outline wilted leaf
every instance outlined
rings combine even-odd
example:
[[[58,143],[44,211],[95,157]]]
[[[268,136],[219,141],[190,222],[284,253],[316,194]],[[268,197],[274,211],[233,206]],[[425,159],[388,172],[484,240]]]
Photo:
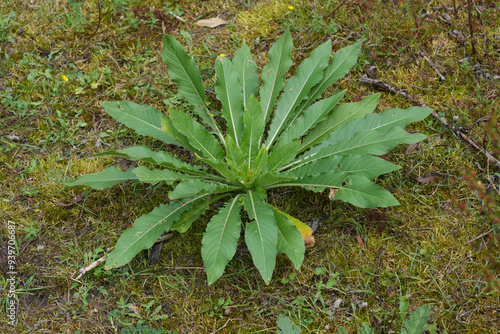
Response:
[[[312,235],[304,239],[305,249],[307,249],[313,247],[315,244],[315,237]]]
[[[229,24],[229,22],[222,19],[216,18],[211,18],[209,19],[203,19],[196,22],[196,25],[208,27],[213,28],[223,25]]]

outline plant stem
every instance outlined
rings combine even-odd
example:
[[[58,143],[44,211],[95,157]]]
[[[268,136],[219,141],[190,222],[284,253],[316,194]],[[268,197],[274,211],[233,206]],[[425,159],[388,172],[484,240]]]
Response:
[[[470,32],[471,40],[472,52],[475,56],[476,54],[475,46],[474,33],[472,21],[471,2],[471,0],[467,0],[468,6],[468,16]]]

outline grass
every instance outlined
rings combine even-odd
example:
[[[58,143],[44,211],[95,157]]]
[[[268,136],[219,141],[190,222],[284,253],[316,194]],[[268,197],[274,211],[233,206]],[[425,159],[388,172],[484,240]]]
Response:
[[[140,143],[159,149],[158,143],[135,135],[104,113],[98,102],[126,99],[165,110],[169,107],[184,108],[161,60],[162,28],[180,40],[200,62],[207,86],[214,85],[213,59],[223,53],[229,56],[245,41],[250,47],[260,68],[265,64],[267,50],[288,26],[295,42],[294,58],[296,65],[316,46],[331,37],[335,49],[367,37],[359,65],[330,91],[347,88],[346,101],[356,101],[377,90],[356,80],[371,66],[377,67],[374,77],[406,90],[440,114],[468,131],[467,135],[492,153],[499,148],[482,117],[500,113],[499,48],[500,5],[492,1],[477,2],[473,18],[476,54],[472,53],[466,4],[457,2],[457,16],[448,1],[416,2],[417,30],[410,1],[243,1],[237,5],[221,0],[164,2],[156,1],[109,0],[93,2],[59,1],[27,3],[3,2],[0,6],[0,103],[1,257],[6,259],[8,222],[15,224],[17,333],[116,333],[141,323],[154,328],[188,333],[237,332],[275,332],[278,315],[283,313],[306,333],[329,333],[341,326],[356,333],[366,321],[379,333],[398,332],[407,314],[423,304],[431,305],[431,319],[438,333],[494,333],[500,330],[498,270],[489,269],[491,283],[486,282],[485,265],[498,260],[498,242],[488,242],[488,230],[498,236],[497,207],[488,210],[473,186],[477,180],[488,186],[487,177],[499,171],[432,117],[410,128],[427,134],[429,139],[415,147],[400,147],[385,157],[404,168],[377,180],[401,201],[400,207],[367,210],[328,200],[327,195],[292,189],[278,189],[269,195],[273,204],[306,222],[319,219],[315,248],[308,249],[303,267],[297,272],[286,258],[279,257],[271,285],[265,286],[254,268],[248,252],[242,245],[221,280],[208,287],[199,248],[206,218],[193,226],[191,233],[178,235],[164,244],[159,264],[147,264],[147,253],[136,257],[130,265],[108,272],[99,266],[77,281],[78,269],[100,258],[134,219],[162,202],[168,187],[124,184],[105,191],[64,188],[63,181],[110,166],[128,167],[128,160],[86,157],[109,148],[122,148]],[[6,317],[8,285],[7,276],[0,277],[1,332],[14,332]],[[413,105],[404,98],[384,91],[378,110]],[[194,20],[219,16],[231,22],[228,26],[212,29],[193,25]],[[448,175],[423,185],[415,178],[437,171]],[[443,82],[418,52],[423,51],[446,78]],[[498,194],[493,188],[488,196],[498,201]],[[1,262],[2,272],[8,272],[6,261]]]

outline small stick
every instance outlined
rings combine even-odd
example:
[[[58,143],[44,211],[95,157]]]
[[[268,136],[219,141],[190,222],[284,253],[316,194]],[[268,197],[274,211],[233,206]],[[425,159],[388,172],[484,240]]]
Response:
[[[475,46],[474,33],[472,21],[471,4],[471,0],[469,0],[467,1],[468,5],[468,18],[470,31],[471,41],[472,51],[475,56],[476,54]]]
[[[440,72],[436,65],[427,57],[423,51],[419,51],[419,53],[427,62],[432,69],[436,72],[440,79],[444,81],[445,79],[445,78]]]
[[[375,275],[375,282],[377,294],[377,295],[380,299],[379,284],[378,280],[379,276],[378,277],[379,270],[382,254],[383,254],[384,246],[382,246],[379,252],[379,254],[376,269],[374,273]]]
[[[99,265],[101,263],[105,262],[107,258],[107,255],[102,256],[102,257],[85,267],[81,267],[79,270],[80,274],[76,277],[75,281],[80,279],[88,272]],[[168,233],[170,234],[163,235],[159,237],[155,244],[161,242],[171,239],[174,235],[172,233]],[[115,248],[113,246],[105,251],[109,252]]]
[[[443,117],[439,116],[436,112],[432,111],[432,116],[439,120],[443,125],[447,127],[457,136],[469,144],[474,148],[481,153],[486,156],[486,158],[500,170],[500,161],[494,157],[488,152],[483,148],[479,146],[476,142],[467,136],[459,129],[455,127],[451,124]],[[404,97],[410,100],[419,106],[429,108],[429,107],[405,91],[397,89],[393,86],[389,84],[382,81],[369,78],[365,75],[359,78],[359,82],[374,85],[388,91],[395,93]]]
[[[493,229],[491,229],[486,232],[476,237],[464,244],[465,245],[467,245],[487,235],[492,232],[493,232]]]
[[[417,31],[419,30],[419,26],[416,14],[414,2],[415,1],[411,0],[412,8],[412,10],[414,18],[415,24]]]

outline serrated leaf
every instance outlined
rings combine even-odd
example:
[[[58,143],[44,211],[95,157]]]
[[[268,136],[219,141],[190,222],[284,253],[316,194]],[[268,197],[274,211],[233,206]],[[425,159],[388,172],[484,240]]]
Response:
[[[366,177],[358,175],[353,175],[349,177],[349,181],[346,185],[341,187],[335,194],[334,198],[354,205],[363,208],[387,207],[399,205],[399,202],[395,199],[393,195],[384,188],[372,182]]]
[[[387,109],[378,114],[369,114],[362,118],[356,119],[341,126],[331,134],[329,138],[317,147],[325,147],[336,143],[346,138],[352,137],[358,132],[369,130],[374,130],[381,133],[385,133],[392,128],[397,127],[403,128],[410,123],[422,120],[432,112],[432,109],[419,107],[411,107],[407,109],[398,109],[400,108]]]
[[[291,55],[293,44],[289,30],[287,30],[271,48],[268,55],[269,57],[269,63],[263,68],[261,77],[262,81],[262,84],[259,91],[260,100],[265,122],[269,120],[270,116],[277,98],[280,92],[285,85],[285,75],[293,62]]]
[[[186,136],[192,146],[201,152],[204,157],[213,161],[218,161],[222,160],[224,153],[215,137],[210,134],[204,127],[188,115],[182,112],[175,110],[170,110],[170,116],[173,126],[181,133]]]
[[[228,194],[225,194],[207,199],[199,200],[201,201],[196,202],[192,208],[182,213],[181,217],[177,221],[172,224],[171,230],[174,230],[180,233],[185,233],[191,226],[200,216],[204,214],[210,205],[214,203],[223,198],[228,196]]]
[[[289,181],[285,181],[274,186],[274,187],[278,186],[282,187],[289,186],[299,186],[315,192],[320,192],[327,188],[341,188],[343,185],[347,177],[347,174],[342,172],[333,171],[325,173],[310,175],[298,178],[295,180]]]
[[[338,103],[345,93],[345,90],[337,94],[326,99],[321,100],[315,103],[307,109],[305,111],[303,115],[298,118],[286,128],[280,136],[275,148],[280,147],[296,139],[298,139],[307,134],[309,130],[313,128],[327,116]]]
[[[141,105],[128,101],[122,101],[118,102],[102,102],[101,104],[108,114],[121,123],[132,129],[138,134],[145,136],[150,136],[167,144],[172,144],[179,145],[179,142],[162,130],[161,119],[162,114],[157,110],[151,106]]]
[[[174,200],[176,199],[188,197],[201,194],[214,194],[228,192],[238,189],[238,188],[224,184],[220,183],[213,182],[209,183],[199,179],[197,180],[190,180],[182,181],[176,186],[174,190],[169,192],[169,198]]]
[[[244,115],[244,129],[240,145],[245,157],[247,164],[254,160],[258,153],[261,139],[262,138],[265,126],[264,119],[260,103],[255,96],[250,96],[247,103]]]
[[[277,209],[274,209],[275,218],[278,229],[278,240],[277,249],[278,253],[285,253],[294,265],[296,269],[299,269],[303,263],[305,250],[304,238],[304,233],[302,233],[297,225],[293,224],[291,220],[284,213]],[[311,232],[308,236],[312,235],[312,231],[309,226],[299,221],[302,225],[301,226],[305,225]]]
[[[271,147],[279,134],[286,126],[288,122],[293,122],[299,115],[296,110],[303,100],[307,98],[311,88],[321,80],[323,75],[323,69],[327,66],[331,50],[331,41],[327,41],[313,51],[309,58],[305,59],[297,68],[296,72],[288,81],[278,102],[275,110],[273,119],[270,125],[268,133],[268,137],[265,143],[267,147]]]
[[[222,115],[226,121],[228,135],[232,138],[238,146],[243,130],[243,98],[242,85],[232,63],[229,59],[218,57],[215,63],[215,69],[218,79],[218,80],[215,86],[215,90],[217,97],[222,103]]]
[[[283,173],[268,172],[259,175],[254,179],[253,186],[255,188],[264,188],[271,187],[276,184],[286,181],[296,180],[296,177],[290,176]]]
[[[246,44],[243,44],[242,47],[235,52],[235,55],[232,61],[236,72],[238,74],[239,80],[242,86],[243,100],[244,109],[247,109],[247,102],[251,95],[257,96],[258,89],[259,83],[259,76],[257,70],[257,66],[255,62],[252,58],[251,52],[249,48]]]
[[[245,163],[245,158],[242,151],[234,142],[231,137],[227,137],[226,140],[226,160],[233,170],[241,172],[243,170],[245,170],[244,166],[246,166]]]
[[[171,79],[178,84],[179,91],[189,104],[193,106],[196,114],[207,124],[213,125],[206,102],[205,92],[199,69],[194,60],[188,56],[180,43],[171,36],[165,34],[163,41],[163,61],[168,67],[168,72]]]
[[[254,173],[261,173],[266,171],[266,165],[268,157],[268,152],[264,144],[262,146],[258,153],[256,157],[252,162],[251,167],[251,171]]]
[[[397,165],[391,163],[381,158],[369,155],[350,155],[343,157],[337,169],[338,171],[345,172],[348,174],[352,174],[361,175],[369,179],[372,179],[380,175],[384,174],[400,169],[401,167]]]
[[[122,266],[128,263],[141,251],[149,248],[154,244],[161,234],[169,231],[173,222],[179,218],[182,213],[190,208],[195,200],[192,200],[186,203],[182,204],[178,202],[172,202],[167,204],[163,204],[156,208],[148,214],[142,216],[136,219],[132,227],[123,232],[118,240],[114,249],[108,256],[106,262],[105,269],[110,269]]]
[[[270,282],[276,261],[277,249],[278,230],[272,209],[261,197],[257,192],[249,191],[244,198],[244,207],[248,214],[251,221],[246,224],[245,237],[246,244],[252,256],[254,264],[260,273],[266,284]]]
[[[218,214],[214,215],[208,224],[202,240],[202,248],[201,250],[209,285],[216,281],[222,275],[227,264],[234,256],[240,234],[241,226],[239,196],[236,197],[227,202],[225,206],[221,208]]]
[[[327,139],[334,130],[354,119],[364,117],[365,115],[373,113],[379,101],[381,94],[377,93],[364,98],[359,102],[343,104],[333,109],[326,119],[320,123],[310,131],[304,139],[300,151],[302,151]]]
[[[368,154],[377,155],[381,155],[385,154],[395,147],[400,144],[412,144],[427,138],[424,134],[411,134],[396,126],[385,133],[381,133],[375,130],[362,131],[355,133],[353,137],[344,139],[337,143],[326,147],[320,146],[315,146],[294,162],[290,164],[295,168],[308,163],[314,162],[320,159],[335,155]]]
[[[169,185],[170,185],[177,181],[181,180],[197,178],[193,176],[175,172],[171,170],[165,169],[150,169],[144,166],[139,167],[134,169],[133,172],[136,176],[138,180],[142,182],[146,182],[154,185],[160,182],[164,182]]]
[[[68,186],[86,185],[94,189],[100,190],[112,187],[113,185],[130,180],[137,180],[137,176],[133,173],[134,169],[129,169],[126,171],[121,171],[114,167],[109,167],[100,172],[88,174],[82,176],[75,181],[71,181],[64,183]]]
[[[426,329],[427,325],[430,315],[430,309],[429,305],[422,305],[410,314],[410,318],[404,322],[403,327],[400,334],[422,334]]]
[[[295,176],[298,177],[310,176],[324,173],[337,170],[338,166],[344,157],[339,155],[331,156],[317,160],[311,163],[306,162],[305,164],[288,169],[286,172]]]
[[[366,39],[361,39],[354,44],[343,48],[339,50],[334,54],[330,63],[324,70],[322,80],[317,85],[312,88],[308,99],[303,102],[302,108],[306,108],[308,106],[315,100],[321,97],[322,93],[339,79],[345,76],[356,62],[361,51],[362,42]]]
[[[276,170],[294,159],[297,154],[301,144],[300,141],[296,140],[282,146],[278,148],[274,148],[268,158],[267,166],[270,171]]]
[[[115,156],[124,157],[134,161],[140,160],[146,162],[152,163],[160,166],[179,171],[201,175],[207,174],[200,167],[191,165],[172,155],[171,153],[163,151],[152,151],[148,146],[135,146],[119,150],[111,150],[96,154],[93,156]]]
[[[223,161],[213,161],[199,157],[198,158],[199,160],[205,163],[213,168],[221,175],[225,178],[230,181],[234,181],[236,180],[236,176],[235,172],[229,169],[228,166],[227,162]]]
[[[196,149],[190,144],[189,140],[186,136],[181,133],[174,127],[170,118],[164,115],[162,115],[161,119],[162,129],[163,131],[172,137],[179,142],[179,146],[181,146],[187,149],[193,153],[200,155],[202,154],[201,151],[200,151]]]

